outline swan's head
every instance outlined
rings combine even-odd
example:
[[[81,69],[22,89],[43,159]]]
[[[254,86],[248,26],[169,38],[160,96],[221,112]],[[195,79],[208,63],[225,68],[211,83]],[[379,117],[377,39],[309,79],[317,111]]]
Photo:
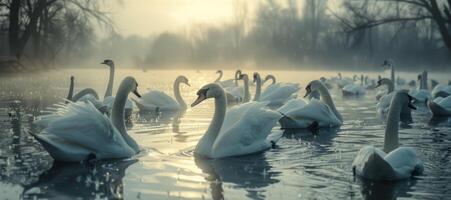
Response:
[[[110,59],[108,59],[104,60],[101,64],[104,64],[110,67],[114,66],[114,62]]]
[[[74,82],[74,76],[71,76],[70,79],[71,82]]]
[[[211,83],[204,86],[200,89],[199,89],[197,93],[198,97],[191,105],[191,107],[193,107],[197,105],[203,101],[209,98],[218,98],[224,96],[225,96],[225,94],[223,89],[219,84],[213,83]]]
[[[422,77],[422,75],[420,73],[417,77],[417,80],[420,81],[421,81]]]
[[[379,79],[377,82],[376,88],[381,86],[382,85],[387,84],[391,84],[392,81],[391,80],[386,78],[381,78],[383,79]]]
[[[410,95],[409,95],[407,90],[400,90],[399,92],[398,90],[392,100],[393,101],[397,100],[401,102],[402,102],[403,105],[407,105],[410,108],[414,110],[418,109],[413,104],[414,98]]]
[[[138,91],[137,89],[138,85],[137,81],[133,78],[133,77],[129,76],[125,78],[121,84],[120,88],[124,87],[125,89],[126,90],[133,93],[134,94],[138,97],[141,98],[141,96]]]
[[[304,98],[308,96],[313,92],[311,91],[318,91],[321,87],[325,88],[325,87],[321,81],[317,80],[314,80],[312,81],[306,86],[305,91],[306,89],[306,93],[304,97]]]
[[[189,83],[188,78],[184,76],[178,76],[176,80],[176,82],[184,83],[185,84],[189,86],[191,86]]]
[[[237,79],[240,80],[248,81],[249,79],[247,74],[240,74],[239,78]]]
[[[253,82],[255,83],[257,80],[261,80],[261,78],[258,72],[255,72],[253,75]]]
[[[216,73],[222,74],[224,72],[221,70],[217,70]]]

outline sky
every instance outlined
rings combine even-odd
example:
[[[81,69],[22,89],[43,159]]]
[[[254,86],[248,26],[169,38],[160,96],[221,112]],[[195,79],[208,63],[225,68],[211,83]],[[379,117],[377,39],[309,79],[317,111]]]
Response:
[[[176,31],[188,25],[196,23],[209,23],[226,22],[232,19],[233,15],[233,2],[237,0],[127,0],[123,0],[121,4],[117,2],[108,4],[108,10],[112,13],[112,17],[116,24],[117,30],[120,34],[126,36],[133,35],[137,35],[145,37],[157,33],[168,31]],[[258,1],[256,0],[247,1],[249,9],[253,9]]]
[[[205,23],[210,24],[227,22],[233,20],[233,10],[235,2],[246,2],[248,9],[251,17],[262,0],[117,0],[115,1],[107,1],[105,6],[107,11],[111,13],[117,29],[118,33],[124,36],[136,35],[146,37],[166,31],[175,31],[180,30],[192,24],[201,24]],[[339,0],[328,1],[329,7],[334,6]],[[298,0],[300,5],[305,0]],[[288,0],[278,0],[285,3]]]

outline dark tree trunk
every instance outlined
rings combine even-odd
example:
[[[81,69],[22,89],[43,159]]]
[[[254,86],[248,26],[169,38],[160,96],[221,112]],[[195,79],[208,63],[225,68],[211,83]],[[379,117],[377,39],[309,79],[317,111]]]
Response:
[[[432,16],[434,19],[434,20],[438,26],[440,34],[442,38],[443,42],[449,51],[451,51],[451,36],[449,30],[447,26],[447,21],[442,15],[439,7],[436,0],[431,0],[431,7],[430,11]]]
[[[21,0],[12,0],[10,5],[9,20],[9,30],[8,34],[9,46],[10,55],[17,56],[18,56],[18,48],[20,27],[19,22],[20,10],[21,4]]]

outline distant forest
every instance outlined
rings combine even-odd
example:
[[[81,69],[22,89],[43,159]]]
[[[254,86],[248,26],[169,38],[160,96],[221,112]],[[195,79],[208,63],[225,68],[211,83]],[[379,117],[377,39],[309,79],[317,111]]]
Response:
[[[233,5],[234,11],[232,20],[218,24],[190,24],[181,31],[160,33],[146,38],[137,36],[123,37],[115,32],[115,26],[109,15],[101,7],[110,1],[79,0],[0,0],[0,66],[2,70],[19,70],[82,66],[91,65],[105,58],[110,58],[129,67],[152,69],[184,67],[188,66],[198,69],[222,67],[227,68],[244,68],[248,66],[271,69],[317,67],[343,69],[374,69],[380,66],[384,59],[394,59],[397,66],[406,70],[420,68],[437,69],[450,68],[451,60],[451,0],[344,0],[333,2],[339,5],[331,8],[328,0],[262,0],[255,12],[250,12],[245,0],[236,0]],[[97,25],[109,33],[109,37],[100,39],[95,32]],[[150,19],[149,26],[153,26]]]

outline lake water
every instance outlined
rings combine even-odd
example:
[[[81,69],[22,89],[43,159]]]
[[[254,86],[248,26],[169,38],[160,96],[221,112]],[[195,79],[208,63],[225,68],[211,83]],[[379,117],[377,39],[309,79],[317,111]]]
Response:
[[[75,76],[76,90],[91,86],[103,97],[109,72],[99,66],[99,69],[81,70],[64,70],[0,78],[0,199],[111,199],[115,198],[134,199],[397,199],[451,199],[451,121],[446,118],[432,119],[426,105],[418,105],[419,109],[413,112],[413,123],[400,126],[400,145],[415,147],[421,155],[425,165],[424,175],[398,182],[372,182],[353,177],[351,165],[356,154],[362,146],[371,144],[382,148],[385,124],[383,118],[376,114],[375,91],[368,91],[366,96],[355,98],[345,98],[337,88],[331,90],[335,102],[344,119],[344,125],[337,129],[321,130],[317,136],[306,130],[285,132],[277,147],[259,154],[215,160],[198,159],[193,156],[194,147],[207,128],[213,114],[213,100],[206,101],[194,108],[190,108],[184,113],[162,113],[158,115],[134,115],[129,133],[144,150],[134,158],[123,160],[103,161],[91,166],[80,164],[56,164],[40,145],[29,135],[30,131],[39,132],[31,123],[33,115],[39,115],[42,109],[67,97],[70,74]],[[182,94],[188,105],[194,101],[196,91],[203,85],[216,79],[215,71],[160,71],[116,70],[115,89],[126,75],[134,76],[139,83],[138,89],[142,94],[149,88],[163,90],[173,96],[172,88],[173,82],[178,75],[186,75],[192,87],[182,86]],[[304,88],[309,81],[324,76],[331,77],[337,72],[271,71],[282,82],[298,82]],[[428,76],[445,83],[447,74],[431,74]],[[403,72],[402,77],[409,81],[416,80],[416,74]],[[225,78],[231,78],[235,72],[225,70]],[[378,73],[366,73],[375,78]],[[306,90],[301,90],[298,95],[303,96]],[[270,71],[261,71],[264,77]],[[354,73],[342,73],[348,77]],[[245,69],[244,73],[254,73]]]

